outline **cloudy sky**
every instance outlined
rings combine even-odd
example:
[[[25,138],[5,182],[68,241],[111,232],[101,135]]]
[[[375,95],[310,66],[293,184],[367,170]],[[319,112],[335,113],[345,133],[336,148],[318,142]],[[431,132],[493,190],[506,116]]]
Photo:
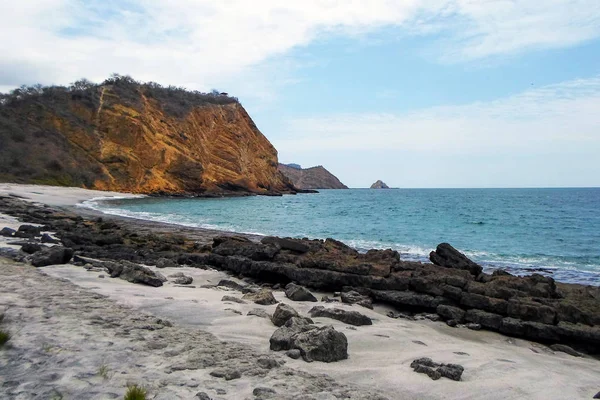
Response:
[[[147,0],[0,0],[0,92],[25,84],[67,84],[83,77],[99,82],[114,72],[130,75],[139,80],[149,80],[201,90],[218,89],[239,97],[261,130],[278,149],[280,160],[310,166],[322,163],[350,187],[364,187],[379,179],[397,187],[511,187],[600,186],[600,0],[304,0],[300,1],[236,0]]]

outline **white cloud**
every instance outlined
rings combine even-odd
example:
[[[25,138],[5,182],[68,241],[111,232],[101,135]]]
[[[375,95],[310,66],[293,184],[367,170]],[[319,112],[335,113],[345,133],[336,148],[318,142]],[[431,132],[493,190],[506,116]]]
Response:
[[[600,150],[600,112],[600,77],[590,79],[570,81],[537,89],[494,101],[457,106],[434,107],[403,114],[383,114],[377,113],[332,115],[327,117],[294,119],[287,121],[283,134],[274,143],[284,158],[317,150],[326,151],[409,151],[432,155],[439,154],[475,154],[520,153],[534,154],[559,151]]]
[[[249,77],[270,81],[270,74],[260,77],[256,74],[260,64],[326,35],[357,35],[374,32],[383,27],[396,27],[405,32],[421,35],[436,33],[445,36],[435,56],[447,60],[468,60],[538,48],[567,46],[600,37],[600,3],[596,0],[547,0],[542,2],[531,0],[403,0],[342,1],[320,0],[287,1],[263,0],[248,1],[244,0],[218,1],[209,0],[131,1],[32,0],[22,1],[0,0],[0,48],[1,60],[0,85],[7,86],[38,81],[45,83],[67,83],[84,76],[96,81],[106,78],[111,72],[128,73],[139,79],[157,81],[205,90],[245,74]],[[278,84],[283,84],[291,78],[284,73]]]

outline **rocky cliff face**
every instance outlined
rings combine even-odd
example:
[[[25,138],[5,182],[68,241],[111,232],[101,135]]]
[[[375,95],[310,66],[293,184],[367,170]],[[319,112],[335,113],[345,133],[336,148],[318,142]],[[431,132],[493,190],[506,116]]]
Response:
[[[322,166],[318,166],[310,168],[303,169],[296,164],[284,165],[286,164],[279,164],[279,169],[292,183],[296,187],[300,189],[348,189],[348,187],[339,181],[340,180]]]
[[[84,83],[73,87],[28,88],[0,97],[0,175],[0,180],[15,182],[50,184],[139,193],[174,194],[216,194],[239,193],[273,194],[294,192],[294,186],[278,171],[277,151],[257,128],[251,118],[237,100],[222,94],[206,94],[175,88],[163,88],[156,84],[141,84],[128,77],[114,77],[99,85]]]

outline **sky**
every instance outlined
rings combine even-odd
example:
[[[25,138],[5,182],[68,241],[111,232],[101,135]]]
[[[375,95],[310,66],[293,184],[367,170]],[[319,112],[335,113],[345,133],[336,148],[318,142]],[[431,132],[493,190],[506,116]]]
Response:
[[[112,73],[127,74],[137,79],[205,91],[216,89],[238,97],[264,135],[275,145],[281,162],[308,166],[323,165],[350,187],[367,187],[380,178],[391,187],[559,187],[600,186],[600,0],[304,0],[300,1],[236,0],[144,0],[0,0],[0,93],[25,84],[67,84],[84,77],[99,83]]]

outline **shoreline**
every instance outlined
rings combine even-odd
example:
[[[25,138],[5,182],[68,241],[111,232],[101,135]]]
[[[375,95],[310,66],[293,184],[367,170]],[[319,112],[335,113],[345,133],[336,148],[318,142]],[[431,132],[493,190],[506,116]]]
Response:
[[[212,399],[237,399],[250,394],[252,387],[266,385],[275,389],[282,399],[291,398],[294,388],[281,386],[282,373],[287,377],[290,369],[305,381],[292,380],[291,385],[306,385],[306,390],[312,390],[313,372],[330,376],[318,390],[323,393],[318,397],[314,391],[308,399],[330,399],[335,390],[344,390],[353,398],[376,399],[375,388],[391,399],[460,399],[484,397],[491,399],[520,398],[551,398],[558,393],[569,398],[591,398],[597,390],[597,378],[600,374],[600,361],[590,357],[579,358],[553,351],[545,345],[492,332],[452,328],[441,322],[386,317],[386,313],[393,308],[376,304],[374,311],[355,305],[335,303],[335,307],[364,314],[373,319],[373,326],[349,327],[343,323],[324,318],[315,318],[317,324],[330,324],[348,336],[350,359],[333,363],[312,362],[287,359],[283,354],[268,351],[268,339],[275,328],[270,320],[244,315],[257,305],[220,302],[220,298],[227,293],[218,288],[202,288],[224,277],[231,279],[231,272],[180,266],[159,270],[166,275],[176,271],[194,277],[194,287],[183,288],[168,282],[162,287],[154,288],[100,276],[104,273],[72,265],[51,266],[37,269],[21,264],[9,267],[0,259],[8,274],[17,271],[9,289],[5,281],[0,281],[6,292],[20,293],[20,299],[10,299],[10,309],[22,309],[20,316],[44,289],[55,284],[60,286],[51,296],[40,299],[36,307],[55,304],[56,296],[67,301],[72,294],[75,300],[79,293],[95,293],[119,306],[124,305],[136,312],[146,313],[172,321],[174,325],[200,334],[204,330],[229,343],[235,342],[242,353],[259,351],[286,362],[284,369],[274,368],[269,376],[275,380],[254,379],[244,373],[241,381],[233,380],[228,384],[209,377],[207,367],[176,373],[172,371],[163,378],[170,382],[164,387],[152,387],[158,393],[171,393],[173,398],[186,398],[195,391],[189,384],[209,385]],[[409,367],[412,359],[428,356],[439,362],[459,363],[466,368],[462,383],[446,380],[432,381],[426,376],[414,373]],[[79,321],[54,320],[51,307],[43,314],[50,317],[33,321],[22,321],[14,314],[8,314],[8,321],[17,325],[23,323],[28,333],[52,323],[44,331],[48,340],[53,329],[72,330]],[[162,223],[137,224],[140,220],[114,218],[139,235],[164,232],[164,239],[189,234],[178,225],[166,226]],[[146,332],[127,327],[121,320],[122,329],[137,333],[126,340],[132,340],[136,349],[155,342],[158,338],[145,335],[153,332],[165,336],[160,340],[169,344],[166,349],[184,338],[181,334],[171,335],[169,329],[161,328]],[[142,367],[167,372],[165,351],[155,350],[143,353],[153,361],[140,362],[141,367],[135,367],[139,376],[144,376]],[[325,303],[295,302],[286,298],[281,290],[273,290],[276,299],[292,306],[305,316],[313,305],[329,305]],[[109,308],[105,310],[91,304],[95,318],[101,318],[108,327],[116,321]],[[215,232],[196,228],[188,228],[193,241],[211,240]],[[16,338],[14,343],[28,354],[36,350],[24,338]],[[34,291],[27,284],[39,274],[49,278]],[[123,380],[98,383],[97,375],[85,379],[91,385],[123,385]],[[82,356],[96,354],[94,364],[102,362],[95,350],[81,347]],[[92,220],[100,216],[108,223],[112,216],[92,213],[86,216]],[[63,335],[60,343],[52,344],[67,349],[69,338]],[[245,356],[230,358],[233,364],[245,363]],[[56,364],[50,364],[50,368],[66,373],[71,372]],[[67,289],[57,283],[66,280],[75,285]],[[312,289],[316,295],[333,295],[327,291]],[[80,207],[66,205],[59,207],[67,212],[71,206],[79,213]],[[63,380],[48,384],[70,387]],[[71,303],[66,309],[79,309],[80,305]],[[268,312],[275,310],[273,306],[261,307]],[[237,282],[261,282],[246,278]],[[120,343],[122,350],[131,345]],[[79,312],[77,318],[89,318]],[[349,389],[351,384],[357,385],[357,389]],[[187,362],[185,357],[174,361]],[[216,389],[227,390],[221,395]]]

